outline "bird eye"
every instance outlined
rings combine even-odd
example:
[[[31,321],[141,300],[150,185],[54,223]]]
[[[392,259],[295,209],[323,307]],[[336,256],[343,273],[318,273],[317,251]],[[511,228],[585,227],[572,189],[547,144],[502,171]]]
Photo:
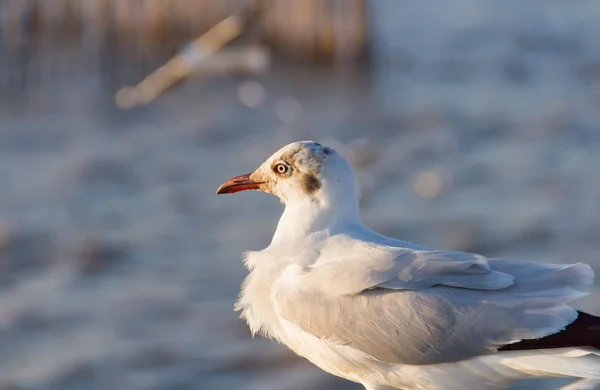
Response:
[[[276,173],[280,175],[286,175],[290,173],[291,171],[292,170],[290,165],[284,162],[280,162],[275,165],[274,165],[273,169],[275,172]]]

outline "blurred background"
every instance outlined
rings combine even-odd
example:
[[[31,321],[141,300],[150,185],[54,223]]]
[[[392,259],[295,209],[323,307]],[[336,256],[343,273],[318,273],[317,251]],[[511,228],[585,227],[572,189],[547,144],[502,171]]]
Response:
[[[432,247],[550,262],[587,262],[600,271],[600,5],[597,1],[477,0],[428,1],[372,0],[227,1],[207,0],[0,0],[0,390],[126,389],[131,390],[262,389],[284,390],[362,388],[321,372],[274,342],[252,338],[232,306],[245,273],[239,255],[243,251],[267,247],[283,207],[275,197],[254,193],[217,197],[214,190],[227,178],[253,170],[281,145],[308,138],[340,149],[355,165],[362,192],[362,215],[367,225],[379,232]],[[598,284],[577,307],[600,315]],[[556,389],[564,380],[522,382],[515,389]]]

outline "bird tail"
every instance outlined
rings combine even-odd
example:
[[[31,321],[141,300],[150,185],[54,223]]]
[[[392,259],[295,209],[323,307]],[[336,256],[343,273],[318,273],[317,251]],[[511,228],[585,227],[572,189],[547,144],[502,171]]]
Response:
[[[426,366],[406,366],[398,367],[398,383],[403,385],[402,378],[418,378],[418,384],[423,388],[439,390],[490,389],[505,389],[518,380],[533,378],[545,378],[556,377],[586,379],[568,390],[587,390],[591,388],[578,386],[588,386],[600,380],[600,350],[593,348],[561,348],[559,349],[546,349],[502,352],[478,357],[456,363],[442,364]]]
[[[555,349],[547,349],[503,352],[466,361],[463,367],[463,374],[480,387],[469,387],[469,388],[492,389],[505,389],[517,380],[535,378],[577,378],[596,381],[600,379],[600,350],[593,348],[559,348]]]
[[[557,349],[531,350],[514,352],[500,353],[496,356],[502,366],[515,370],[517,375],[523,378],[532,377],[569,377],[591,379],[600,379],[600,350],[595,348],[561,348]]]
[[[600,317],[595,316],[582,312],[578,311],[578,317],[563,330],[554,334],[541,338],[524,340],[501,347],[498,351],[510,351],[540,349],[562,348],[569,347],[591,347],[600,350]]]

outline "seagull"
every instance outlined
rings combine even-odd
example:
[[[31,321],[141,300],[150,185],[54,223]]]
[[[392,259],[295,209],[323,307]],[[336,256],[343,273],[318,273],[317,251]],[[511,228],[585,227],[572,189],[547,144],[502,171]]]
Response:
[[[254,172],[229,179],[218,188],[217,194],[229,194],[247,190],[259,190],[276,196],[286,205],[270,244],[265,250],[245,252],[244,261],[249,273],[243,284],[236,306],[252,333],[275,339],[328,373],[362,384],[366,390],[427,390],[502,389],[521,379],[549,377],[583,378],[587,381],[600,379],[600,318],[577,310],[569,303],[585,295],[579,288],[593,283],[594,273],[587,264],[551,264],[496,258],[458,251],[436,250],[381,235],[364,226],[359,216],[359,192],[354,172],[349,162],[332,148],[312,141],[300,141],[284,146],[270,157]]]

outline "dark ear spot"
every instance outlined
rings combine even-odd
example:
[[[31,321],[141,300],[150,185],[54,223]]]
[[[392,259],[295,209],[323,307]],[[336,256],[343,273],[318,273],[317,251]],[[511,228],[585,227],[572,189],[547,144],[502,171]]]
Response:
[[[300,183],[305,193],[310,194],[311,194],[318,190],[321,186],[321,184],[319,180],[314,175],[308,174],[303,174],[300,180]]]
[[[323,150],[326,155],[329,155],[331,152],[331,148],[327,147],[325,147],[324,150]]]

